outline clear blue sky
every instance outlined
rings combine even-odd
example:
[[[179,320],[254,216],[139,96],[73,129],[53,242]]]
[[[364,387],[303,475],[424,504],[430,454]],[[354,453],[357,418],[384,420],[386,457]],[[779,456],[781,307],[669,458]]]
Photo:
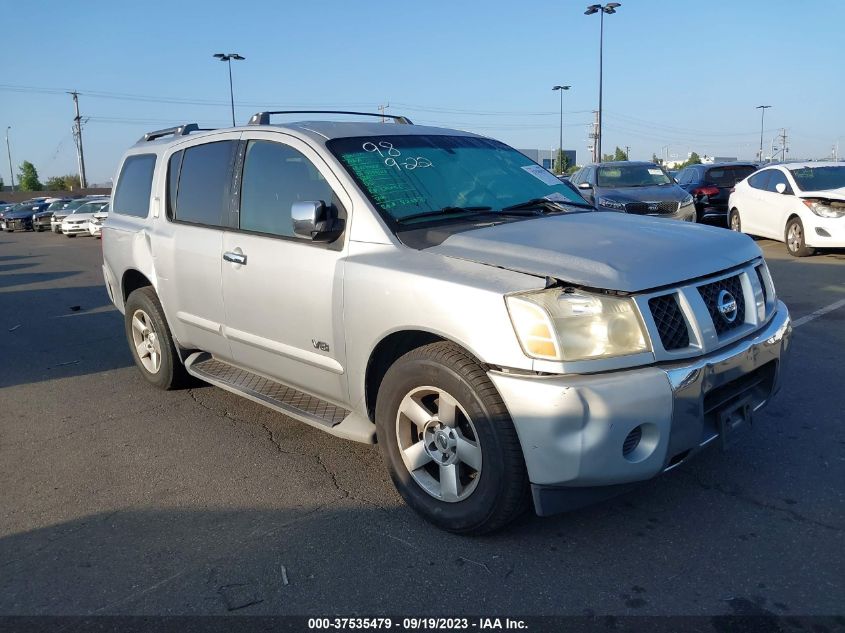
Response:
[[[233,66],[238,123],[260,109],[306,106],[369,109],[389,101],[390,112],[405,113],[418,123],[436,123],[489,134],[521,148],[557,146],[559,100],[550,88],[559,82],[574,86],[565,98],[564,146],[578,150],[578,162],[587,161],[587,126],[597,105],[599,16],[584,16],[585,0],[487,1],[353,2],[340,0],[219,2],[215,1],[69,2],[32,0],[3,11],[4,74],[0,82],[0,127],[11,125],[13,161],[31,160],[43,178],[77,171],[71,130],[73,103],[63,90],[79,89],[83,116],[91,118],[83,129],[89,181],[108,182],[122,151],[145,131],[191,120],[218,127],[229,123],[227,66],[211,58],[214,52],[238,52],[248,59]],[[845,50],[842,35],[845,1],[749,0],[623,0],[623,6],[605,21],[605,151],[629,144],[632,158],[647,159],[667,146],[681,158],[690,150],[711,155],[753,157],[759,144],[759,104],[768,104],[764,137],[767,148],[780,127],[787,127],[792,157],[829,156],[836,140],[845,154]],[[8,165],[4,155],[0,172],[9,185]]]

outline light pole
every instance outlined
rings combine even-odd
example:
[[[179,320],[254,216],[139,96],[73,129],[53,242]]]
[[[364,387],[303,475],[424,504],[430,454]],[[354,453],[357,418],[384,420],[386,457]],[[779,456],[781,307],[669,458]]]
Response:
[[[244,60],[246,58],[236,53],[222,54],[224,53],[218,53],[213,55],[215,58],[228,63],[229,80],[230,88],[230,96],[232,120],[233,127],[236,125],[235,120],[233,90],[231,64],[231,60],[235,60],[237,61]]]
[[[13,166],[10,149],[9,132],[12,126],[7,126],[6,131],[6,140],[7,150],[11,180],[12,192],[15,188],[15,182],[14,175]]]
[[[559,148],[558,163],[559,161],[558,169],[559,173],[563,173],[562,167],[563,147],[562,143],[563,131],[563,97],[564,91],[571,89],[570,85],[557,85],[552,88],[553,91],[560,91],[560,125]]]
[[[617,8],[621,6],[621,3],[615,2],[610,2],[605,5],[597,4],[589,5],[584,15],[591,15],[596,13],[600,13],[600,38],[599,91],[598,124],[596,143],[596,158],[595,162],[601,162],[602,124],[603,58],[603,17],[605,13],[610,14],[615,13]]]
[[[763,142],[764,124],[764,120],[765,110],[772,107],[771,105],[760,105],[754,109],[761,109],[761,128],[760,137],[759,160],[762,164],[763,161]]]

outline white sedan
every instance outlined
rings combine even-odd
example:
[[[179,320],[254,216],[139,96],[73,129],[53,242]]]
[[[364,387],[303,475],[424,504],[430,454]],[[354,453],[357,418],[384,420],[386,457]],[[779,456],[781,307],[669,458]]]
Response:
[[[90,219],[109,204],[109,199],[98,200],[87,202],[72,210],[61,222],[61,232],[68,237],[74,237],[79,234],[89,234],[88,224]]]
[[[104,207],[92,215],[88,222],[88,230],[91,236],[98,238],[101,238],[101,233],[102,225],[108,217],[109,205]]]
[[[845,248],[845,162],[807,162],[776,165],[763,168],[737,184],[729,200],[729,225],[732,230],[785,242],[790,255],[800,257],[812,255],[816,248]]]

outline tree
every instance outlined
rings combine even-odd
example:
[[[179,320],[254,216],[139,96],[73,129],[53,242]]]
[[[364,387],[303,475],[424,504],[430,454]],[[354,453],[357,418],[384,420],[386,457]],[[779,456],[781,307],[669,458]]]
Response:
[[[562,149],[558,149],[557,156],[555,162],[555,169],[556,173],[561,174],[565,173],[569,166],[569,162],[568,158]]]
[[[697,164],[701,164],[701,160],[699,156],[696,152],[691,152],[690,156],[686,162],[685,166],[693,165]]]
[[[43,187],[39,180],[37,171],[34,165],[28,161],[25,161],[20,165],[18,177],[20,191],[38,191],[43,189]]]
[[[602,162],[615,161],[624,161],[629,160],[624,150],[617,146],[615,150],[614,154],[604,154],[602,158]]]
[[[45,183],[45,189],[49,191],[62,191],[66,189],[65,182],[65,178],[60,176],[54,176],[48,178]]]
[[[76,190],[81,188],[80,178],[78,174],[69,174],[64,176],[63,177],[64,185],[64,189],[70,191]]]
[[[569,167],[566,171],[567,174],[573,174],[581,168],[582,167],[576,164]]]

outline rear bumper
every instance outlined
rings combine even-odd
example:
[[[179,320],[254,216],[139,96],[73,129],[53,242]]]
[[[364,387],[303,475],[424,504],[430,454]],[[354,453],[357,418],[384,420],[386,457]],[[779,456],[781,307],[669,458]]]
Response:
[[[550,514],[607,498],[672,468],[718,437],[718,411],[742,400],[755,411],[763,407],[779,389],[781,372],[791,337],[791,323],[787,307],[781,302],[767,325],[748,337],[711,355],[681,362],[603,374],[541,377],[489,372],[510,413],[521,443],[538,514]],[[635,448],[626,454],[622,452],[627,437],[639,426],[641,435]]]

